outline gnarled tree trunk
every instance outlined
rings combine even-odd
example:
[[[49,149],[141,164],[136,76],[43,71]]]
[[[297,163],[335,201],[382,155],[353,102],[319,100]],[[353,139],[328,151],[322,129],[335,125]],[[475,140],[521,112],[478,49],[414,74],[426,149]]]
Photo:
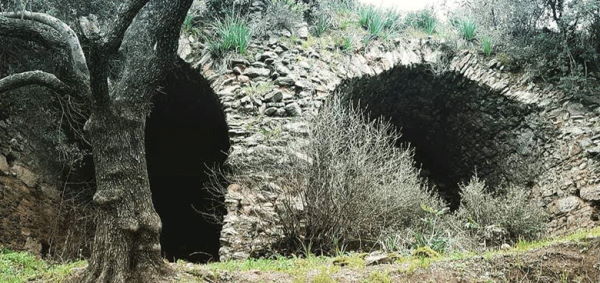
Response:
[[[85,278],[85,282],[121,282],[132,281],[147,282],[158,281],[158,276],[168,268],[161,257],[159,239],[161,227],[160,219],[153,207],[145,156],[144,140],[145,123],[152,95],[171,69],[175,67],[180,27],[193,0],[123,0],[115,17],[104,28],[100,27],[96,18],[92,15],[80,19],[81,28],[89,46],[84,54],[79,38],[71,28],[60,20],[46,14],[26,12],[12,13],[0,13],[0,35],[11,36],[33,41],[53,49],[63,55],[64,63],[71,67],[63,74],[51,74],[41,71],[33,71],[16,74],[0,79],[0,93],[27,85],[37,85],[44,86],[60,94],[89,98],[92,115],[84,128],[89,133],[95,164],[97,190],[93,200],[99,207],[100,214],[91,257]]]
[[[96,171],[97,192],[94,196],[94,201],[99,207],[98,224],[94,241],[94,251],[90,260],[87,281],[92,282],[121,282],[130,281],[149,282],[166,270],[161,256],[159,239],[161,224],[160,219],[153,207],[146,166],[144,143],[145,120],[148,113],[134,104],[112,105],[106,109],[98,109],[99,113],[95,114],[90,121],[89,129]]]

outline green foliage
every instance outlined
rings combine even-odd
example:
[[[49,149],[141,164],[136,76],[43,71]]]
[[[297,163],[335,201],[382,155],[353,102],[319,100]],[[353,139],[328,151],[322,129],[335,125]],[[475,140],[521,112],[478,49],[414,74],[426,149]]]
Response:
[[[400,16],[393,10],[387,10],[379,9],[371,5],[363,5],[358,8],[359,22],[361,27],[368,31],[370,37],[372,38],[385,37],[399,29]]]
[[[438,25],[438,21],[432,9],[424,9],[419,11],[408,14],[405,21],[406,25],[423,31],[429,35],[435,34]]]
[[[316,18],[312,28],[313,34],[318,37],[322,36],[325,32],[333,27],[333,20],[331,15],[326,13],[320,13],[314,18]]]
[[[464,19],[459,19],[456,24],[457,24],[457,28],[460,35],[463,39],[467,41],[471,41],[475,39],[477,27],[477,24],[472,20],[468,18],[462,18]]]
[[[245,54],[251,39],[251,30],[247,22],[243,17],[235,15],[228,15],[222,20],[218,20],[214,26],[215,33],[213,38],[208,40],[208,48],[212,55],[216,57],[222,57],[228,52],[235,52],[241,54]]]
[[[364,282],[375,283],[391,283],[393,282],[388,272],[382,271],[375,271],[371,273],[370,273],[366,281]]]
[[[69,264],[57,265],[53,265],[41,260],[30,254],[25,252],[14,252],[0,247],[0,282],[27,282],[33,280],[43,282],[59,282],[64,280],[72,273],[73,268],[82,266],[83,262],[78,262]]]
[[[492,53],[494,49],[494,44],[491,38],[489,37],[484,37],[481,41],[481,47],[482,51],[485,55],[489,57]]]
[[[353,49],[354,51],[354,40],[352,37],[348,36],[344,36],[337,39],[335,43],[336,48],[344,52],[351,52]]]

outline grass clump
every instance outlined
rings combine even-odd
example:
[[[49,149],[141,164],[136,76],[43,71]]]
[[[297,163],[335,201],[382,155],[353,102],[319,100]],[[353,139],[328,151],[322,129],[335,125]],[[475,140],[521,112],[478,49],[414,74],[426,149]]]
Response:
[[[247,20],[240,16],[230,14],[222,20],[217,20],[217,21],[214,27],[214,37],[208,40],[208,48],[212,55],[216,57],[221,57],[229,52],[233,52],[241,54],[246,54],[250,40],[251,40],[252,32],[248,23]]]
[[[438,25],[438,21],[432,9],[424,9],[419,11],[408,14],[405,21],[406,25],[422,31],[429,35],[435,34]]]
[[[26,252],[15,252],[0,247],[0,282],[26,282],[35,280],[45,282],[61,282],[67,279],[72,273],[74,268],[83,266],[83,262],[77,262],[68,264],[56,265],[50,264]]]
[[[456,25],[460,36],[465,40],[470,42],[474,40],[476,36],[477,24],[472,20],[468,18],[464,18],[456,21]]]
[[[494,44],[491,38],[489,37],[485,37],[481,40],[481,44],[482,52],[483,52],[485,56],[490,57],[494,49]]]
[[[387,10],[379,9],[371,5],[363,5],[358,8],[359,22],[360,26],[366,30],[367,30],[371,39],[385,37],[398,30],[400,26],[400,15],[393,10]]]

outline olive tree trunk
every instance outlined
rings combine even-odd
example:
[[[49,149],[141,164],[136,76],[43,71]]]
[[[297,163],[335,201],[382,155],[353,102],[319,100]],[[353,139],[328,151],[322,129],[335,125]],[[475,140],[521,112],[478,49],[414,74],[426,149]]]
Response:
[[[153,207],[145,156],[144,140],[145,122],[150,110],[151,98],[166,76],[176,65],[178,40],[181,25],[193,0],[123,0],[112,20],[103,22],[105,26],[101,27],[95,15],[80,18],[81,35],[77,35],[67,24],[47,14],[23,11],[0,13],[0,35],[16,37],[35,42],[55,51],[69,68],[62,74],[52,74],[39,70],[15,74],[0,79],[0,95],[15,88],[31,85],[43,86],[61,95],[67,95],[90,101],[91,116],[84,128],[89,134],[94,158],[97,189],[93,199],[99,210],[98,223],[88,268],[83,279],[87,282],[146,282],[161,281],[160,277],[168,269],[161,256],[159,239],[162,222]],[[81,36],[86,38],[86,53],[79,42]]]
[[[120,105],[99,110],[101,115],[94,115],[89,125],[90,139],[93,149],[97,188],[94,201],[99,207],[98,222],[86,282],[122,282],[129,281],[148,282],[153,281],[166,270],[161,256],[159,239],[161,227],[161,221],[153,206],[146,166],[144,139],[145,122],[147,113],[136,108],[136,105]]]

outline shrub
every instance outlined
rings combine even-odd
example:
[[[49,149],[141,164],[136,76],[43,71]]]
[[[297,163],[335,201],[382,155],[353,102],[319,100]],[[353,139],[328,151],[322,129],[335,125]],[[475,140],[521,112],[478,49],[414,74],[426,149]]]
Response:
[[[494,48],[494,45],[491,38],[489,37],[484,37],[481,42],[481,45],[482,51],[485,55],[489,57],[492,53]]]
[[[234,15],[228,15],[222,20],[217,20],[214,29],[214,38],[207,40],[209,50],[213,56],[220,57],[226,53],[232,51],[241,54],[245,54],[251,39],[251,30],[246,20],[240,16]]]
[[[512,187],[492,193],[486,185],[484,181],[474,176],[467,185],[462,185],[461,201],[460,206],[454,217],[458,224],[458,229],[462,230],[480,243],[490,246],[499,245],[503,243],[516,243],[519,239],[530,240],[539,237],[545,226],[546,214],[542,208],[529,202],[528,193],[523,189],[516,187]]]
[[[301,1],[291,0],[271,0],[267,1],[268,5],[263,17],[257,25],[256,30],[259,35],[266,35],[269,31],[285,29],[293,31],[296,26],[304,21],[304,13],[308,10],[309,6]]]
[[[457,26],[460,36],[467,41],[471,41],[475,39],[477,27],[476,23],[472,20],[467,18],[462,18],[464,19],[459,19],[457,22]]]
[[[438,23],[438,21],[435,16],[434,11],[430,9],[424,9],[413,13],[410,13],[407,17],[405,21],[407,26],[410,26],[417,29],[421,30],[430,35],[435,34]]]
[[[324,12],[323,12],[316,14],[315,20],[313,28],[312,26],[313,34],[318,37],[322,35],[333,26],[333,22],[332,15],[328,13]]]
[[[290,238],[310,243],[315,250],[328,253],[335,249],[334,243],[351,249],[370,248],[376,245],[383,234],[400,231],[416,223],[428,213],[421,208],[421,204],[438,209],[441,205],[437,196],[433,196],[423,184],[413,160],[413,150],[396,147],[398,135],[389,124],[381,120],[369,121],[361,111],[344,106],[340,98],[331,98],[313,120],[307,144],[303,149],[303,158],[293,158],[286,178],[288,183],[283,204],[283,223],[286,235]]]

